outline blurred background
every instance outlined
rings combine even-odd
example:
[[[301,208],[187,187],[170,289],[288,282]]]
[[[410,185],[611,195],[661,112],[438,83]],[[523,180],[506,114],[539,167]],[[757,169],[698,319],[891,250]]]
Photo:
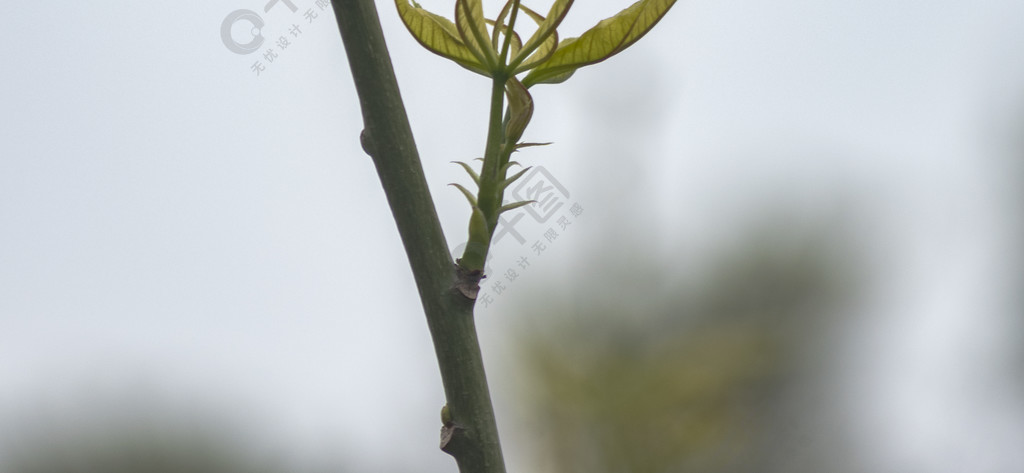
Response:
[[[1024,472],[1024,119],[1024,4],[1011,0],[910,2],[784,0],[776,3],[679,1],[650,35],[610,61],[581,70],[565,84],[533,88],[536,111],[525,141],[554,141],[552,146],[524,149],[516,159],[535,168],[520,192],[543,188],[546,207],[508,216],[492,257],[476,314],[510,472]],[[9,9],[0,104],[0,472],[183,471],[306,471],[455,472],[455,462],[437,448],[443,392],[430,340],[404,253],[371,162],[357,145],[362,119],[329,2],[222,0],[201,4],[36,2]],[[488,81],[423,50],[404,30],[389,0],[377,4],[430,185],[452,250],[464,242],[469,208],[449,183],[469,180],[452,162],[480,155],[486,126]],[[559,31],[573,37],[630,2],[578,2]],[[451,1],[422,0],[423,7],[450,16]],[[239,51],[259,25],[264,42]],[[484,1],[492,16],[501,2]]]

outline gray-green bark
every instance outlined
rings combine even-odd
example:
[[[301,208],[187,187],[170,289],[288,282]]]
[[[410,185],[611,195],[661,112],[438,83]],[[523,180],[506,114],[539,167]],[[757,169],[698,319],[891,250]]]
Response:
[[[462,473],[503,473],[505,469],[473,317],[474,302],[455,286],[476,284],[458,272],[449,252],[427,185],[386,46],[373,0],[332,0],[334,9],[359,98],[364,122],[361,138],[363,146],[374,162],[412,268],[438,359],[451,419],[442,430],[442,449],[454,457]]]

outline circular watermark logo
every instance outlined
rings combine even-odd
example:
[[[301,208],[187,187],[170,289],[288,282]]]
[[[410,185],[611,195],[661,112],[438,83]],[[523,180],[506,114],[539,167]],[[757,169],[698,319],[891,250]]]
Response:
[[[227,15],[222,23],[221,30],[222,41],[229,50],[237,54],[244,55],[258,51],[264,42],[264,38],[262,35],[262,29],[266,24],[260,15],[250,10],[242,9],[234,11]],[[234,26],[239,22],[249,22],[252,26],[250,30],[251,37],[249,41],[245,43],[241,43],[235,40],[233,33]]]

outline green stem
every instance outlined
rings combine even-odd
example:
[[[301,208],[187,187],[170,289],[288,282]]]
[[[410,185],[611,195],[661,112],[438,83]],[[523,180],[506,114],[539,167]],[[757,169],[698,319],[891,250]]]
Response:
[[[474,300],[466,295],[467,280],[475,285],[473,275],[457,269],[452,261],[427,185],[400,94],[373,0],[331,0],[359,98],[365,128],[361,137],[364,149],[372,157],[405,248],[424,309],[439,365],[450,417],[442,432],[442,449],[456,458],[461,473],[504,473],[505,469],[473,316]]]
[[[519,9],[520,0],[513,0],[512,5],[512,9],[510,13],[510,17],[507,29],[506,28],[505,40],[500,53],[500,62],[503,66],[507,64],[508,56],[512,39],[515,33],[514,29]],[[511,68],[507,71],[511,74]]]
[[[468,270],[483,270],[489,249],[490,237],[496,227],[498,219],[498,211],[502,204],[502,191],[500,185],[504,178],[502,170],[502,157],[505,139],[503,118],[506,77],[497,76],[493,79],[490,106],[488,131],[477,199],[477,205],[486,222],[486,232],[478,232],[471,228],[466,250],[458,264]]]

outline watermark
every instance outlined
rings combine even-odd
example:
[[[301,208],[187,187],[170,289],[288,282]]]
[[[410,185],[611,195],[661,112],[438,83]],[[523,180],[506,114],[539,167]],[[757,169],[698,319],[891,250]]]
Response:
[[[537,203],[525,207],[526,211],[540,223],[547,223],[561,208],[569,197],[569,193],[545,168],[537,166],[521,179],[519,183],[511,191],[511,195],[515,201],[533,200]]]
[[[537,201],[511,212],[511,217],[500,216],[493,236],[484,271],[487,277],[480,282],[481,290],[476,299],[483,309],[490,307],[531,269],[531,265],[557,244],[584,212],[584,207],[579,202],[571,200],[570,192],[544,167],[535,165],[510,192],[510,202],[532,200]],[[511,251],[514,257],[502,264],[491,265],[492,258],[502,241],[502,252]],[[456,257],[460,256],[465,247],[465,242],[454,249]]]
[[[268,0],[263,9],[263,14],[247,9],[239,9],[231,12],[221,21],[220,34],[223,45],[232,53],[244,56],[254,55],[254,60],[248,67],[249,71],[257,77],[261,77],[295,44],[304,33],[303,29],[315,23],[323,16],[329,17],[330,0],[315,0],[297,3],[304,4],[305,8],[301,8],[294,0]],[[269,34],[266,30],[273,30],[274,34]],[[271,18],[273,23],[268,23],[267,18]],[[267,28],[268,24],[273,28]]]

